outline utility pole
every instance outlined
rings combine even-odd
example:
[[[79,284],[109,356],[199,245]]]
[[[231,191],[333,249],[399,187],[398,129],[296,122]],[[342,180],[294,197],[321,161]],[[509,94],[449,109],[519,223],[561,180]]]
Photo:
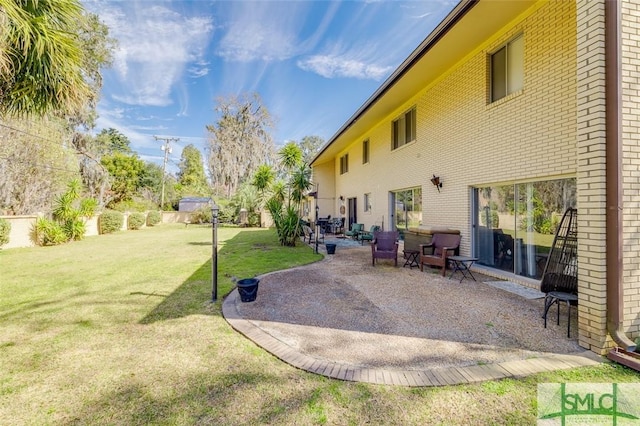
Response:
[[[166,167],[168,159],[168,155],[172,152],[171,151],[170,143],[179,141],[179,138],[174,138],[162,137],[154,136],[156,141],[162,141],[161,151],[164,151],[163,171],[162,180],[161,201],[160,206],[161,212],[164,206],[165,188],[165,181]]]

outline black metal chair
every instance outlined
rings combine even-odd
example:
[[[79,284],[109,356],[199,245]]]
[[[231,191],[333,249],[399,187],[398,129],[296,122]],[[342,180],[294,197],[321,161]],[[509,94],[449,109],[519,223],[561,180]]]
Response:
[[[559,326],[560,312],[560,304],[565,303],[568,311],[567,322],[567,337],[570,337],[571,307],[578,304],[577,259],[577,210],[570,208],[565,212],[558,228],[546,263],[541,282],[541,292],[545,293],[544,310],[543,316],[546,329],[548,312],[553,304],[557,305],[557,322]]]

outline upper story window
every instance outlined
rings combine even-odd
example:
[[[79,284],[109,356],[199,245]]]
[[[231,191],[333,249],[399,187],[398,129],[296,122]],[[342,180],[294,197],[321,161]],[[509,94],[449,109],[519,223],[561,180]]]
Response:
[[[501,99],[510,94],[522,89],[524,81],[524,37],[520,35],[503,46],[490,56],[491,92],[491,102]]]
[[[392,122],[392,149],[396,149],[415,140],[416,138],[416,108],[414,107],[402,115],[402,116]]]
[[[362,146],[362,163],[365,164],[369,163],[369,148],[370,142],[369,144],[369,139],[367,139],[363,141]]]
[[[340,158],[340,174],[344,174],[348,172],[349,165],[348,164],[348,154],[346,154],[341,157]]]

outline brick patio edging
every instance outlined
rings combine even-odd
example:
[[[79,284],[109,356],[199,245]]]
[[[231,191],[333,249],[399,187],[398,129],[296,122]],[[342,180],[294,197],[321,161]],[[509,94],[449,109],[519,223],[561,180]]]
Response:
[[[300,352],[265,332],[250,321],[241,317],[236,306],[240,301],[238,292],[235,288],[224,300],[222,306],[222,314],[231,327],[265,350],[291,366],[313,373],[340,380],[378,384],[417,387],[453,385],[486,381],[511,377],[515,378],[545,372],[588,366],[594,366],[603,361],[592,352],[587,350],[579,355],[552,354],[548,356],[490,364],[459,367],[438,368],[422,370],[395,370],[364,368],[357,368],[350,365],[318,359]]]

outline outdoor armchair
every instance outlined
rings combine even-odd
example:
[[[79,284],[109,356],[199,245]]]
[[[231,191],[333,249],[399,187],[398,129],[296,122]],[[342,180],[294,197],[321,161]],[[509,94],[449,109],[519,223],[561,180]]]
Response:
[[[420,244],[420,258],[419,262],[421,271],[423,271],[423,265],[437,266],[442,268],[442,276],[445,276],[448,261],[447,258],[458,253],[461,238],[459,234],[439,234],[437,233],[432,236],[431,244]]]
[[[310,243],[314,241],[315,237],[315,233],[313,229],[309,226],[303,224],[304,241]],[[325,233],[323,228],[319,227],[320,231],[318,237],[319,241],[324,241],[324,239]]]
[[[396,231],[381,231],[373,233],[373,239],[371,243],[372,257],[372,265],[375,266],[376,259],[394,259],[394,266],[397,266],[398,244],[399,233]]]
[[[345,232],[345,236],[350,237],[357,240],[359,237],[364,228],[364,225],[360,223],[353,223],[350,230]]]
[[[380,226],[376,225],[372,225],[367,233],[367,231],[362,231],[359,237],[361,244],[364,244],[364,241],[372,241],[374,237],[374,233],[380,231],[382,231],[381,230]]]

